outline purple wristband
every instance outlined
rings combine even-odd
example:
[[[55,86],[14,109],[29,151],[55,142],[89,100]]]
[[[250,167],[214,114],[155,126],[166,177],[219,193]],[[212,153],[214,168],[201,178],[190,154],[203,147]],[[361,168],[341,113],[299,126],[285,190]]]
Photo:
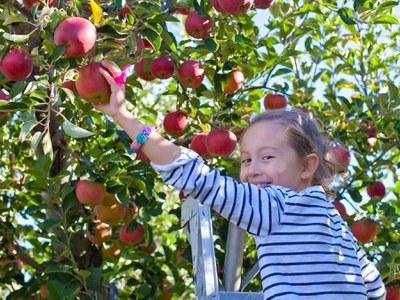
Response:
[[[135,138],[130,147],[133,152],[137,152],[142,145],[147,141],[149,136],[154,129],[155,127],[151,125],[146,125],[142,130]]]

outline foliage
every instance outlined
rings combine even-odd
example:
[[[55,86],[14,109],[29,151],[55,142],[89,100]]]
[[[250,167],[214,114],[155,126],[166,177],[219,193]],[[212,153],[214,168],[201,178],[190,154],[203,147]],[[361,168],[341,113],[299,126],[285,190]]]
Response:
[[[364,246],[372,260],[376,262],[387,285],[400,285],[400,231],[398,226],[400,211],[399,151],[400,147],[399,44],[398,1],[316,1],[278,0],[260,20],[261,11],[253,9],[238,17],[216,12],[208,1],[127,1],[133,12],[122,17],[117,14],[126,1],[58,0],[59,8],[36,5],[29,12],[18,0],[0,4],[0,51],[3,55],[15,44],[29,50],[34,60],[34,74],[25,80],[12,82],[0,76],[0,89],[9,93],[10,103],[0,103],[0,110],[9,112],[0,119],[0,212],[0,291],[10,299],[38,298],[40,285],[46,284],[54,299],[154,299],[160,296],[167,285],[175,300],[193,297],[192,272],[189,248],[179,224],[179,199],[173,190],[163,185],[149,165],[139,160],[129,151],[130,139],[108,119],[61,85],[65,79],[76,79],[76,68],[89,62],[107,59],[123,65],[136,63],[141,56],[154,57],[167,52],[177,64],[189,58],[201,61],[206,71],[206,80],[196,90],[183,88],[176,79],[146,82],[134,75],[127,79],[127,98],[131,109],[143,122],[156,124],[162,132],[162,120],[167,111],[182,110],[190,115],[190,124],[184,135],[176,139],[177,144],[189,146],[191,135],[218,127],[228,127],[238,135],[247,122],[242,116],[262,112],[261,100],[266,92],[276,92],[288,96],[291,108],[305,108],[323,123],[332,141],[344,144],[353,154],[348,174],[334,185],[332,198],[343,199],[347,208],[354,211],[348,222],[368,216],[380,224],[378,239]],[[140,211],[134,221],[145,225],[147,246],[155,239],[157,249],[149,255],[138,246],[126,246],[118,242],[118,225],[113,227],[113,240],[121,246],[122,254],[117,258],[104,257],[101,251],[110,241],[101,246],[89,244],[86,234],[89,222],[93,219],[93,208],[79,203],[75,195],[75,184],[81,178],[89,178],[103,183],[127,207],[138,206]],[[53,34],[57,24],[69,16],[81,16],[92,21],[97,29],[97,44],[90,54],[81,58],[63,58],[64,46],[55,46]],[[182,32],[185,17],[174,12],[176,5],[210,14],[214,22],[213,33],[206,39],[194,39]],[[234,66],[244,73],[246,80],[243,88],[231,96],[224,95],[225,80]],[[364,192],[366,185],[377,180],[385,181],[388,195],[382,200],[369,198]],[[226,223],[218,218],[215,222],[218,263],[223,267],[224,242]],[[238,165],[234,155],[231,159],[209,158],[209,165],[223,168],[228,175],[238,176]],[[138,33],[154,46],[135,56]],[[254,244],[249,239],[244,264],[249,269],[255,258]],[[368,137],[365,128],[367,120],[373,121],[378,132],[375,138]],[[257,278],[250,285],[251,289],[261,288]]]

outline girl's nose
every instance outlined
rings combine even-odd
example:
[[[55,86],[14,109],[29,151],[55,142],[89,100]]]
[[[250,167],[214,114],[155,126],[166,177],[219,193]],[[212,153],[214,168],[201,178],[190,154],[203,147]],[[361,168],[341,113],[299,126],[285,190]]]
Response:
[[[252,160],[250,165],[249,168],[249,175],[253,176],[261,174],[261,171],[259,162],[256,160]]]

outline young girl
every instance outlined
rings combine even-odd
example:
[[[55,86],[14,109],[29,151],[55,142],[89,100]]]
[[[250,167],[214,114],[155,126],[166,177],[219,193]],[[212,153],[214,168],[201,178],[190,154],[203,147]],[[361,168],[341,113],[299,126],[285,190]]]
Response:
[[[120,74],[119,68],[113,63],[103,61],[103,65],[112,75],[102,70],[103,75],[111,86],[112,96],[109,104],[94,105],[105,112],[119,124],[133,140],[132,148],[136,150],[140,148],[152,162],[152,167],[159,172],[165,182],[172,185],[202,203],[211,207],[224,217],[250,233],[256,241],[264,299],[280,299],[284,300],[299,299],[347,299],[385,299],[385,289],[378,271],[368,259],[349,229],[327,198],[322,185],[330,175],[324,157],[326,151],[321,134],[312,120],[303,113],[287,112],[260,115],[245,129],[240,140],[241,154],[240,182],[207,167],[201,157],[189,149],[177,146],[160,136],[150,126],[146,126],[126,110],[124,86],[116,83],[113,78]]]

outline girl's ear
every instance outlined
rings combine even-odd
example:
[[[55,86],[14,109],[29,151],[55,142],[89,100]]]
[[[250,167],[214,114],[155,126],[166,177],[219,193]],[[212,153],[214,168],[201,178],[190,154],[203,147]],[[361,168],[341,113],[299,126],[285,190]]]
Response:
[[[304,165],[303,170],[301,174],[301,179],[306,180],[312,180],[315,173],[318,168],[319,164],[320,164],[320,160],[317,154],[315,153],[310,153],[312,154],[308,154],[304,159]]]

